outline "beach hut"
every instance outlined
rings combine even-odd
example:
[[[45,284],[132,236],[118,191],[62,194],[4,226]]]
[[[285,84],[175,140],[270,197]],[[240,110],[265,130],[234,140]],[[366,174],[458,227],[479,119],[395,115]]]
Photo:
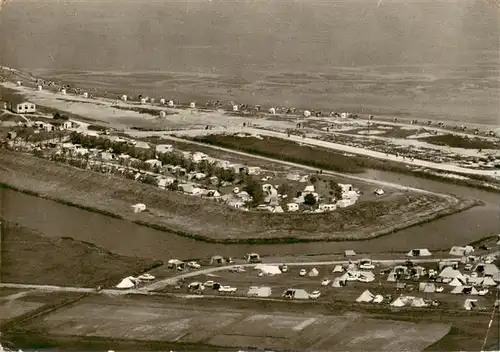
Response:
[[[365,290],[355,301],[359,303],[364,302],[368,303],[373,301],[375,297],[369,290]]]

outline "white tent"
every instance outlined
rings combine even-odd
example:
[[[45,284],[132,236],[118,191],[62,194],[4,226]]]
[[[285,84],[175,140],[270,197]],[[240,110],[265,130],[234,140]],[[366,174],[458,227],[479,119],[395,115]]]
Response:
[[[404,307],[406,305],[406,301],[401,297],[399,297],[391,303],[390,306],[395,307]]]
[[[482,286],[496,286],[496,282],[490,277],[486,277],[483,279]]]
[[[388,276],[387,281],[390,282],[394,282],[398,281],[396,279],[396,273],[393,271],[391,271]]]
[[[125,278],[117,285],[114,287],[121,289],[127,289],[135,287],[135,283],[130,277],[126,277],[128,278]]]
[[[435,289],[435,284],[430,282],[422,282],[420,283],[419,284],[419,291],[425,292],[427,293],[431,293],[435,292],[436,288]]]
[[[342,273],[344,270],[342,266],[340,265],[336,265],[333,270],[333,273]]]
[[[259,270],[265,275],[277,275],[282,273],[279,267],[275,265],[274,265],[259,264],[254,267],[255,270]]]
[[[469,310],[470,310],[475,307],[478,301],[477,299],[466,299],[464,303],[464,309]]]
[[[424,248],[425,249],[414,249],[410,250],[407,254],[407,256],[430,256],[432,255],[429,250]]]
[[[474,251],[474,248],[471,246],[467,246],[463,247],[459,246],[453,246],[450,251],[449,253],[450,255],[461,256],[466,256],[470,254]]]
[[[317,269],[315,268],[313,268],[309,271],[308,276],[313,277],[315,277],[319,275],[319,273]]]
[[[384,299],[382,295],[376,295],[374,299],[373,298],[373,303],[382,303]]]
[[[449,278],[451,279],[458,278],[464,281],[465,281],[465,278],[463,274],[458,270],[454,269],[451,267],[445,267],[438,276],[442,278]]]
[[[453,294],[463,294],[461,293],[473,295],[478,295],[478,292],[474,287],[470,286],[457,286],[450,292]]]
[[[421,298],[416,298],[412,300],[411,305],[413,307],[426,307],[427,305],[423,299]]]
[[[356,300],[356,302],[372,302],[375,297],[369,290],[365,290]]]
[[[460,279],[456,277],[452,279],[448,284],[448,285],[457,287],[462,286],[466,283]]]

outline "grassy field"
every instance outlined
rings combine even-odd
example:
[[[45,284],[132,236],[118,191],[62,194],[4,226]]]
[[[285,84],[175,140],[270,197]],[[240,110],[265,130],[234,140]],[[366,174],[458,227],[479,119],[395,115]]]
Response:
[[[496,142],[487,141],[483,139],[476,138],[472,138],[451,134],[445,134],[443,135],[439,135],[422,138],[420,140],[428,143],[442,146],[446,146],[455,148],[474,149],[500,149],[500,143]]]
[[[263,243],[326,240],[340,241],[349,239],[358,240],[375,237],[459,211],[476,204],[475,202],[463,202],[458,199],[406,192],[393,194],[380,200],[361,202],[353,206],[333,212],[312,214],[293,213],[277,214],[239,211],[212,201],[161,190],[156,187],[121,178],[79,169],[46,161],[40,163],[39,159],[27,155],[3,151],[0,156],[4,169],[0,169],[2,182],[16,189],[26,191],[85,209],[96,211],[163,230],[170,231],[182,236],[214,242],[227,243]],[[137,214],[132,213],[130,206],[139,202],[147,204],[149,211]]]
[[[12,283],[56,285],[91,287],[100,284],[113,283],[126,276],[146,271],[156,263],[151,259],[131,258],[117,255],[88,243],[84,243],[68,238],[49,238],[13,224],[4,223],[2,230],[2,255],[1,278],[3,282]]]

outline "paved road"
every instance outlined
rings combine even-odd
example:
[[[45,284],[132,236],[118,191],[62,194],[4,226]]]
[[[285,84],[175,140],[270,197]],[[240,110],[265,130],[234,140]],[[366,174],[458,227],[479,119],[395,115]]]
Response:
[[[362,155],[384,160],[388,160],[406,164],[419,167],[424,167],[447,172],[451,172],[474,175],[480,175],[493,177],[499,174],[494,170],[479,170],[460,167],[455,165],[438,163],[416,159],[413,160],[403,159],[394,155],[363,148],[357,147],[310,138],[304,138],[300,136],[291,135],[289,136],[285,133],[261,129],[235,127],[222,130],[228,133],[234,133],[243,132],[279,138],[304,144],[342,151],[348,153]],[[165,135],[172,134],[194,136],[202,135],[216,131],[220,131],[220,129],[209,130],[199,129],[194,130],[187,130],[163,132]]]

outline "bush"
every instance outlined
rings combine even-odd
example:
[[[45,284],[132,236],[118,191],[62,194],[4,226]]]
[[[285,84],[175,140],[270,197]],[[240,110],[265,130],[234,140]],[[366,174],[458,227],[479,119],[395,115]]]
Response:
[[[311,194],[307,194],[304,198],[304,204],[311,206],[314,206],[316,203],[316,198]]]

